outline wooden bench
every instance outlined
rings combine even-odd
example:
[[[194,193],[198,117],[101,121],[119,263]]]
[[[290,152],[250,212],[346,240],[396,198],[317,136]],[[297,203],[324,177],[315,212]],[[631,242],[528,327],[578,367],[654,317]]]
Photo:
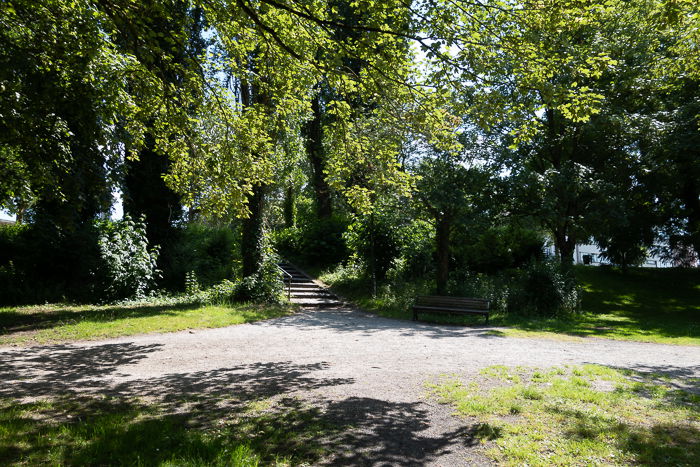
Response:
[[[479,298],[450,297],[438,296],[418,296],[413,307],[413,319],[415,322],[418,318],[418,313],[430,313],[428,312],[455,314],[480,314],[486,316],[486,324],[488,324],[490,304],[488,300]]]

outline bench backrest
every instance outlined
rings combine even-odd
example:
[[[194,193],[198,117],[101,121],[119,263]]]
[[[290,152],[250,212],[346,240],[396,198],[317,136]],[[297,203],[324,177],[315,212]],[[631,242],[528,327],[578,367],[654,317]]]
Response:
[[[472,309],[477,310],[489,310],[489,300],[480,298],[451,297],[439,296],[418,296],[414,305],[423,306]]]

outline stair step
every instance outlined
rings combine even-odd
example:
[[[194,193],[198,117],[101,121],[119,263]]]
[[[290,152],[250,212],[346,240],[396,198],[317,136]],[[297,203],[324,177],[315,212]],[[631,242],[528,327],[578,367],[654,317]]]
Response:
[[[299,288],[309,289],[310,288],[320,288],[318,285],[312,282],[293,282],[291,286],[292,289]]]
[[[313,306],[317,307],[332,306],[340,306],[344,304],[337,299],[319,298],[302,298],[296,299],[292,296],[291,302],[298,305],[303,306]]]
[[[318,285],[308,276],[289,263],[283,261],[278,263],[278,266],[288,274],[285,278],[285,285],[284,294],[290,293],[290,301],[295,304],[304,307],[319,307],[317,308],[342,306],[344,304],[337,297],[324,288]],[[288,291],[287,287],[288,283],[291,287]]]
[[[319,291],[310,291],[306,292],[296,291],[291,291],[291,296],[294,297],[334,297],[334,295],[327,292]]]

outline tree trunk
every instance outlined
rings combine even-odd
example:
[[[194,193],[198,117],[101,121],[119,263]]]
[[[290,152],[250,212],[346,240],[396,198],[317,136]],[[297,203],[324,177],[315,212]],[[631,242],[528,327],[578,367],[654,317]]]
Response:
[[[247,197],[247,204],[250,214],[248,218],[243,219],[241,239],[242,273],[244,278],[258,273],[261,269],[263,262],[263,253],[264,235],[263,222],[265,206],[265,196],[266,186],[257,184],[252,187],[251,193]],[[270,109],[269,96],[263,93],[257,85],[249,83],[245,80],[241,80],[241,103],[244,108],[256,104],[261,104]]]
[[[305,130],[307,155],[311,164],[312,172],[312,183],[315,195],[317,214],[319,218],[326,219],[332,217],[332,210],[331,191],[324,174],[325,162],[324,151],[322,141],[322,132],[320,100],[320,96],[316,95],[312,101],[312,108],[313,118],[306,125]]]
[[[450,219],[446,217],[436,219],[436,241],[437,259],[436,282],[436,290],[438,295],[442,295],[446,294],[449,275],[450,243],[449,239],[451,227],[451,223]]]
[[[241,246],[242,262],[242,273],[243,277],[254,275],[260,270],[263,260],[263,217],[265,205],[265,190],[263,186],[255,185],[252,190],[252,193],[248,195],[248,207],[250,211],[250,216],[242,221],[242,227]]]
[[[283,211],[284,221],[285,227],[290,228],[295,226],[296,220],[295,192],[294,187],[291,182],[287,187],[285,191],[285,196],[284,200]]]
[[[555,247],[559,255],[559,258],[563,269],[570,269],[573,265],[574,259],[573,257],[576,243],[574,238],[570,235],[566,235],[566,229],[562,227],[557,229],[554,234]]]
[[[685,212],[688,222],[688,230],[691,243],[696,253],[700,256],[700,190],[697,183],[694,179],[688,179],[684,184],[681,194],[681,199],[683,200],[685,207]]]
[[[179,220],[182,216],[182,209],[180,197],[165,184],[163,177],[170,170],[170,161],[168,157],[154,152],[155,140],[150,130],[145,136],[145,145],[136,160],[127,159],[125,163],[126,171],[123,184],[123,211],[137,221],[143,214],[145,218],[147,236],[150,244],[163,246],[172,237],[173,223]]]

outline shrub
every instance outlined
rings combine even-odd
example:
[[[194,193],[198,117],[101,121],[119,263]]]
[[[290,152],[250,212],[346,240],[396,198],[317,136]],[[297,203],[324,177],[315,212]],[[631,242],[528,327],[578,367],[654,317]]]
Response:
[[[501,274],[491,275],[461,269],[452,273],[448,282],[448,294],[454,296],[484,298],[490,300],[490,308],[492,312],[506,312],[511,281],[510,274],[503,272]]]
[[[7,304],[23,304],[70,300],[81,301],[88,301],[100,298],[101,289],[97,286],[99,279],[96,273],[101,263],[98,245],[99,228],[94,222],[87,222],[70,229],[62,228],[54,222],[43,219],[33,224],[4,226],[0,228],[0,302]]]
[[[571,273],[562,272],[559,264],[555,261],[537,261],[531,263],[520,272],[509,292],[507,310],[511,313],[551,317],[564,315],[578,311],[580,304],[580,292]]]
[[[541,259],[544,242],[540,234],[532,230],[509,225],[491,227],[477,234],[471,231],[464,242],[456,242],[455,253],[459,263],[467,266],[470,270],[492,274],[498,273],[504,270],[526,266],[531,261]]]
[[[228,280],[224,280],[203,291],[198,291],[196,294],[197,301],[203,304],[223,304],[232,302],[237,288],[237,284]]]
[[[430,223],[420,220],[413,220],[405,224],[400,224],[396,226],[396,231],[398,243],[398,257],[394,259],[392,267],[388,272],[388,277],[393,280],[406,279],[410,279],[424,276],[433,271],[434,265],[434,228]]]
[[[358,218],[349,226],[345,235],[348,247],[353,254],[353,259],[357,264],[361,264],[368,275],[374,272],[377,280],[382,281],[400,253],[400,240],[397,229],[389,220],[380,214],[374,214],[370,216]]]
[[[225,279],[231,279],[234,274],[234,265],[237,258],[237,247],[236,236],[231,227],[210,226],[202,224],[192,223],[179,228],[172,243],[168,247],[168,251],[162,252],[166,257],[165,262],[161,263],[163,268],[163,286],[170,290],[184,290],[187,273],[193,273],[201,286],[206,287],[219,283]]]
[[[144,219],[136,223],[127,214],[122,221],[113,222],[106,221],[99,224],[100,232],[98,242],[100,256],[102,263],[97,274],[102,280],[102,297],[110,300],[144,296],[147,291],[154,285],[159,273],[156,267],[158,252],[158,247],[149,248]]]
[[[18,254],[24,249],[23,244],[24,240],[23,236],[26,231],[26,226],[20,225],[2,225],[0,228],[0,297],[2,297],[0,303],[16,303],[20,301],[25,287],[24,275],[22,270],[18,268],[16,263]]]
[[[246,301],[275,303],[279,302],[282,295],[283,288],[283,284],[278,267],[277,268],[278,257],[269,251],[266,251],[261,268],[258,273],[245,277],[237,283],[233,296],[234,301]]]
[[[276,250],[287,257],[300,259],[304,263],[312,264],[324,267],[343,261],[348,255],[348,249],[343,235],[347,224],[341,217],[332,217],[327,219],[314,218],[300,220],[299,226],[282,229],[272,234],[272,242]]]

